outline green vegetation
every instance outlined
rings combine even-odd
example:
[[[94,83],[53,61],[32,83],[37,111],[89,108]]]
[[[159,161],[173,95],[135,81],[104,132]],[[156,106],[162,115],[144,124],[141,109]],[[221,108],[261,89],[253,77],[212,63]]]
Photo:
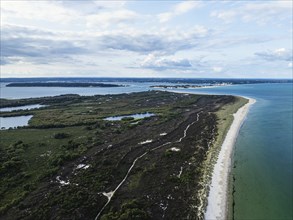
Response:
[[[222,143],[228,131],[230,126],[233,121],[233,114],[237,112],[237,110],[248,102],[248,100],[244,98],[240,97],[236,97],[236,101],[234,103],[230,104],[228,104],[224,107],[219,110],[216,114],[218,118],[218,126],[219,130],[217,139],[216,146],[221,146]]]
[[[54,134],[54,138],[57,139],[61,139],[68,138],[70,135],[68,133],[60,132],[62,133],[58,133]]]
[[[138,160],[134,168],[125,182],[117,192],[102,214],[101,219],[159,219],[163,217],[179,219],[177,215],[194,217],[198,211],[191,207],[198,207],[199,201],[191,196],[197,194],[200,187],[199,181],[202,174],[202,166],[207,156],[209,148],[208,144],[218,132],[218,137],[224,136],[218,128],[223,129],[230,123],[229,115],[240,106],[239,102],[229,107],[236,99],[231,96],[203,96],[151,91],[138,93],[100,96],[89,96],[67,95],[52,97],[12,100],[1,99],[0,106],[5,107],[32,104],[45,104],[45,108],[7,112],[0,112],[0,116],[6,117],[18,115],[33,115],[28,127],[0,131],[0,163],[0,218],[26,218],[28,211],[32,219],[60,219],[64,218],[81,219],[93,219],[108,200],[102,193],[113,191],[125,176],[129,168],[137,157],[147,152],[146,156]],[[121,115],[128,115],[145,112],[156,113],[152,117],[141,119],[127,117],[119,121],[105,121],[106,117]],[[186,138],[182,142],[178,142],[187,126],[196,120],[189,130]],[[151,150],[167,142],[171,143],[153,151]],[[169,149],[173,147],[179,148],[178,153]],[[152,143],[138,144],[150,139]],[[164,132],[168,135],[160,136]],[[199,121],[196,121],[199,113]]]
[[[102,216],[101,219],[102,220],[145,220],[149,219],[149,216],[148,215],[143,209],[144,206],[136,201],[137,200],[131,200],[124,203],[123,204],[121,208],[122,209],[117,212],[109,212],[109,213]]]
[[[35,129],[20,129],[1,131],[1,141],[0,145],[1,159],[1,164],[0,171],[1,177],[0,192],[1,196],[0,205],[1,205],[0,212],[14,204],[25,196],[30,191],[36,188],[39,182],[43,180],[44,178],[53,176],[60,167],[63,164],[77,157],[87,150],[85,143],[88,143],[91,147],[93,142],[89,142],[88,137],[95,135],[93,133],[89,134],[83,127],[71,127],[62,129],[62,131],[66,131],[66,134],[70,134],[71,138],[61,139],[56,139],[54,135],[63,133],[65,132],[59,133],[60,129],[39,130]],[[14,141],[16,136],[19,141]]]
[[[156,103],[150,104],[148,108],[143,101],[144,94],[134,94],[132,99],[128,99],[129,95],[104,96],[82,97],[75,95],[15,100],[1,100],[2,107],[21,104],[22,105],[30,103],[35,104],[50,104],[47,108],[31,110],[21,110],[11,113],[0,113],[3,116],[8,116],[32,114],[35,115],[26,129],[19,129],[5,130],[0,132],[1,138],[0,146],[1,158],[1,185],[0,192],[1,196],[0,203],[0,213],[6,210],[20,201],[31,191],[37,188],[40,182],[53,177],[62,166],[80,156],[93,146],[99,146],[108,138],[104,135],[119,134],[126,130],[133,129],[137,124],[130,124],[134,119],[129,117],[117,122],[110,122],[102,120],[108,116],[112,116],[124,114],[129,114],[145,112],[151,110],[161,115],[157,123],[169,114],[166,112],[174,106],[167,105],[156,107]],[[154,92],[149,94],[149,99],[160,99]],[[162,93],[161,98],[168,97],[169,93]],[[134,120],[139,122],[144,120]]]

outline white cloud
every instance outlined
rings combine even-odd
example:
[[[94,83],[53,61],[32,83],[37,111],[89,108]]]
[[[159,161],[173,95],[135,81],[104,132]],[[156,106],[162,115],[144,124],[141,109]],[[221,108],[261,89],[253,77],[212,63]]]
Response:
[[[180,3],[175,6],[174,11],[175,14],[182,14],[187,12],[193,9],[194,8],[198,7],[200,4],[199,2],[191,1],[186,1],[181,3]]]
[[[262,52],[257,52],[254,54],[261,58],[268,61],[292,61],[293,57],[293,51],[285,48],[280,48],[273,50],[269,50]]]
[[[159,14],[158,17],[160,22],[163,23],[168,21],[174,17],[188,12],[195,8],[202,6],[200,2],[192,1],[185,1],[177,4],[176,4],[170,12],[167,12]]]
[[[132,56],[153,53],[165,56],[175,55],[179,51],[189,50],[196,47],[210,34],[209,30],[201,26],[196,26],[183,33],[175,29],[170,29],[158,30],[154,32],[150,30],[143,30],[126,33],[126,31],[120,30],[92,32],[88,31],[53,31],[31,27],[11,25],[3,25],[1,31],[2,36],[1,49],[1,65],[10,65],[17,64],[18,60],[36,64],[63,62],[64,64],[76,62],[82,56],[91,60],[95,57],[104,55],[100,54],[107,54],[113,56],[122,56],[129,52]],[[175,59],[164,59],[155,60],[153,66],[160,66],[161,69],[166,68],[167,63],[171,66],[170,68],[188,67],[189,63],[183,59],[179,60]],[[149,62],[149,67],[152,65]]]
[[[151,69],[158,72],[167,70],[170,71],[175,71],[178,73],[189,73],[208,74],[225,73],[227,68],[225,65],[225,68],[220,64],[224,62],[222,62],[213,60],[205,60],[205,58],[201,57],[196,58],[191,60],[191,59],[182,58],[174,56],[163,56],[157,53],[151,53],[153,54],[148,54],[139,64],[140,67],[146,69]]]
[[[159,21],[162,23],[169,21],[173,16],[173,14],[168,12],[164,13],[162,13],[158,15]]]
[[[271,11],[282,9],[292,9],[292,1],[287,1],[277,0],[279,1],[275,1],[267,2],[269,1],[258,3],[249,3],[245,5],[245,9],[247,10],[256,11],[262,11],[273,10]]]
[[[263,1],[265,2],[245,3],[239,7],[231,9],[212,11],[210,15],[217,18],[222,20],[227,23],[234,22],[238,18],[244,22],[255,22],[260,25],[271,24],[275,24],[273,23],[279,24],[277,23],[286,19],[292,19],[292,1]]]
[[[138,14],[132,11],[123,9],[125,10],[110,11],[104,12],[103,12],[93,15],[91,15],[87,16],[86,21],[87,19],[87,26],[90,27],[107,27],[112,24],[112,25],[116,25],[121,23],[126,22],[132,21],[138,17]]]
[[[222,20],[226,23],[231,23],[236,15],[237,15],[236,11],[231,10],[229,11],[223,11],[221,12],[213,11],[211,14],[212,17],[215,17]]]
[[[122,1],[95,1],[89,0],[83,1],[53,0],[47,1],[13,0],[1,1],[1,69],[3,74],[14,76],[23,72],[47,75],[60,72],[68,74],[75,71],[77,75],[84,70],[88,70],[93,74],[101,70],[105,74],[123,72],[127,75],[144,73],[158,75],[172,73],[177,74],[191,72],[195,72],[202,76],[223,76],[228,73],[241,75],[245,70],[257,74],[261,71],[282,72],[288,75],[292,67],[291,23],[290,17],[292,7],[290,2],[279,1],[235,2],[227,1],[215,6],[212,2],[187,1],[179,2],[166,1],[161,4],[151,3],[146,7],[139,1],[128,2]],[[215,18],[228,22],[235,21],[234,25],[216,25]],[[246,57],[251,62],[255,63],[244,65],[240,60]],[[263,51],[263,48],[275,48],[278,44],[286,47]],[[273,24],[277,22],[281,23],[283,27],[277,29]],[[130,73],[128,68],[135,68],[138,72]],[[271,24],[260,28],[257,24]],[[250,56],[256,51],[260,51],[254,57]],[[249,25],[243,22],[250,22]]]
[[[127,33],[125,30],[121,32],[107,33],[100,35],[96,40],[101,46],[104,49],[118,50],[129,51],[135,52],[141,54],[158,53],[166,55],[176,54],[179,51],[189,50],[199,46],[200,42],[204,41],[211,33],[211,31],[201,26],[196,26],[184,32],[180,31],[176,29],[166,29],[154,31],[150,30],[144,30],[131,33]]]
[[[58,4],[57,4],[52,1],[22,1],[12,0],[10,1],[1,1],[1,19],[7,20],[13,18],[18,18],[32,20],[42,20],[65,23],[71,21],[79,15],[75,11],[65,8]]]
[[[279,48],[277,49],[273,52],[273,53],[277,55],[277,56],[281,56],[287,53],[287,50],[284,48]]]
[[[223,68],[221,67],[215,66],[217,67],[212,67],[212,70],[215,72],[222,72],[223,70]]]
[[[187,59],[181,59],[173,57],[172,58],[162,57],[158,57],[153,54],[149,54],[141,63],[141,67],[150,69],[159,70],[159,71],[169,69],[188,69],[192,67],[192,66],[189,60]]]
[[[96,5],[97,6],[102,8],[111,9],[119,9],[124,8],[127,2],[127,1],[122,0],[114,1],[104,1],[96,0],[98,1],[93,1]]]

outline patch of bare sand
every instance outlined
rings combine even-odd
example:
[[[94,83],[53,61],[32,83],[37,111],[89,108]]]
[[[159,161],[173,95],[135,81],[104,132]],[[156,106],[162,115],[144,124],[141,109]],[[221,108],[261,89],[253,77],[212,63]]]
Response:
[[[227,201],[228,183],[228,179],[231,167],[231,158],[235,141],[239,132],[241,126],[244,121],[249,110],[250,106],[256,102],[254,99],[248,98],[249,102],[242,107],[233,115],[234,119],[227,134],[223,143],[216,163],[212,175],[212,179],[209,192],[208,199],[208,205],[205,214],[205,220],[222,220],[227,219]]]

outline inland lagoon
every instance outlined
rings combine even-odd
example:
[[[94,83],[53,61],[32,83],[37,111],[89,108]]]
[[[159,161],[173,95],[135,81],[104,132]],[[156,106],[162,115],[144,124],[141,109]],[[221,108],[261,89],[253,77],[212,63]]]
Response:
[[[0,117],[1,130],[3,130],[11,128],[16,128],[20,126],[27,126],[29,121],[32,117],[32,115],[27,115],[29,116],[25,116],[7,117]]]
[[[148,113],[140,113],[128,115],[114,116],[108,117],[103,120],[113,121],[117,121],[129,118],[138,119],[142,119],[148,117],[154,116],[156,114],[152,113],[146,112]]]
[[[23,106],[13,107],[0,108],[0,112],[9,112],[19,110],[26,110],[35,109],[43,107],[45,107],[45,105],[41,105],[38,104],[34,105],[27,105]]]

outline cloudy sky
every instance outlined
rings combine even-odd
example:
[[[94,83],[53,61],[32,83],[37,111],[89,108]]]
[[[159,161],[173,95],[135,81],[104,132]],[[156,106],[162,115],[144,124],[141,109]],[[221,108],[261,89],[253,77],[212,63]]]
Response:
[[[292,78],[292,1],[191,1],[78,1],[74,0],[26,1],[1,0],[1,77],[81,76],[100,77],[184,77],[192,78],[203,77],[225,78],[229,77],[256,78]]]

